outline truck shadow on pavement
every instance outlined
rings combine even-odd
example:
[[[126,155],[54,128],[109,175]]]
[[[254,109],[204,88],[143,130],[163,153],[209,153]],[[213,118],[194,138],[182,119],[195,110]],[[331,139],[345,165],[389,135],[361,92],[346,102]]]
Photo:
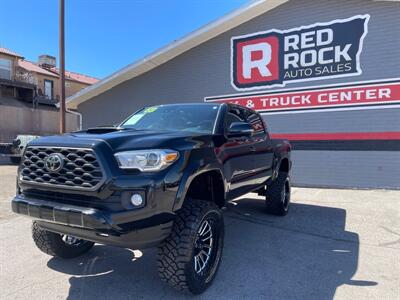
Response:
[[[357,269],[359,250],[359,238],[357,234],[345,230],[346,211],[342,209],[312,205],[293,203],[289,214],[285,218],[270,216],[263,212],[264,204],[263,200],[246,198],[230,203],[225,214],[226,236],[222,263],[212,286],[202,295],[195,298],[240,299],[333,299],[337,286],[344,285],[370,286],[378,283],[371,281],[351,280]],[[125,249],[96,245],[90,252],[83,256],[72,260],[50,259],[47,266],[54,270],[71,275],[70,282],[69,299],[154,299],[185,298],[189,296],[175,291],[159,280],[156,267],[156,249],[149,249],[142,251]]]

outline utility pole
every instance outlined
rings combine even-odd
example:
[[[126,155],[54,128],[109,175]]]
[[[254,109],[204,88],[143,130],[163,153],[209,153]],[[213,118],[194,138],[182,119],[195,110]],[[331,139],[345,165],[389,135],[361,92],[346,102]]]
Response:
[[[65,133],[66,129],[65,112],[66,114],[65,101],[65,56],[64,33],[64,0],[59,0],[59,54],[60,66],[59,70],[60,78],[60,89],[59,91],[60,95],[60,99],[59,103],[60,107],[60,134]]]

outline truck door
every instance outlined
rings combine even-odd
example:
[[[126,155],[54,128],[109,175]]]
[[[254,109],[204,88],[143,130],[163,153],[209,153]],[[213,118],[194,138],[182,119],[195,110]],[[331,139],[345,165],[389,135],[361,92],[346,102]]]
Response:
[[[270,139],[261,116],[257,113],[251,110],[247,109],[246,121],[252,125],[254,130],[254,134],[251,138],[252,148],[253,152],[251,158],[251,162],[253,165],[253,179],[254,183],[258,184],[263,184],[268,178],[272,176],[273,161],[274,157],[273,146]]]
[[[242,136],[238,137],[228,137],[221,150],[221,154],[220,156],[223,162],[225,175],[229,183],[229,193],[228,197],[231,199],[235,198],[251,190],[252,188],[252,178],[254,170],[254,164],[252,161],[254,143],[251,136]],[[244,110],[235,107],[229,109],[225,117],[225,133],[232,122],[241,122],[245,121],[245,115]]]

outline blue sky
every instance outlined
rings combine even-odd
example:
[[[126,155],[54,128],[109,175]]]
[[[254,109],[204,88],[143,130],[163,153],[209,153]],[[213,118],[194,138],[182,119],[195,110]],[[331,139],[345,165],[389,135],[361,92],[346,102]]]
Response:
[[[157,49],[249,2],[249,0],[66,0],[66,69],[102,78]],[[41,54],[49,54],[58,57],[58,0],[1,0],[0,21],[0,46],[8,48],[22,55],[28,60],[37,61],[37,57]]]

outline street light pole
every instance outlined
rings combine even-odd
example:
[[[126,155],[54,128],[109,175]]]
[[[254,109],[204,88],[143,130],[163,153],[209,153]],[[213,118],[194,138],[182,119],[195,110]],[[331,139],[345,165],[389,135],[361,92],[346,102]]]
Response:
[[[60,97],[60,102],[59,100],[60,108],[60,134],[65,133],[66,129],[65,114],[66,109],[65,106],[65,56],[64,33],[64,0],[59,0],[59,54],[60,66],[59,70],[60,78],[60,91],[59,89]]]

